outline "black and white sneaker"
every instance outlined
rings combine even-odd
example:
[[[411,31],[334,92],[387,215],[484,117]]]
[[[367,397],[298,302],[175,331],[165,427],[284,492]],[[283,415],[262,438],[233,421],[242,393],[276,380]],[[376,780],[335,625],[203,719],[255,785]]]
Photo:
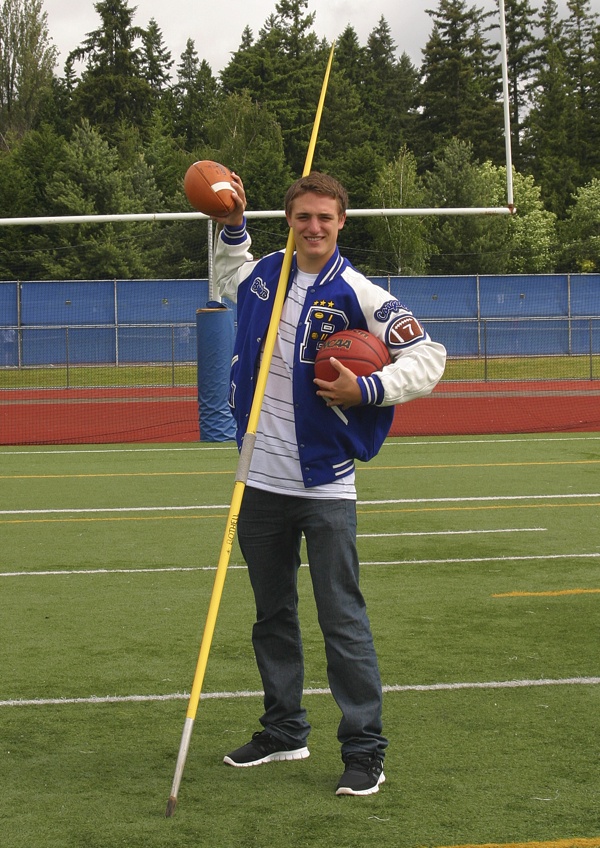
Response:
[[[307,747],[298,747],[294,745],[289,745],[277,739],[265,730],[254,733],[250,742],[232,752],[224,757],[224,763],[237,767],[249,767],[264,764],[269,762],[299,760],[309,757],[309,751]]]
[[[376,755],[360,754],[349,754],[344,757],[345,769],[336,789],[336,795],[355,795],[360,796],[373,794],[379,792],[379,786],[385,781],[382,758]]]

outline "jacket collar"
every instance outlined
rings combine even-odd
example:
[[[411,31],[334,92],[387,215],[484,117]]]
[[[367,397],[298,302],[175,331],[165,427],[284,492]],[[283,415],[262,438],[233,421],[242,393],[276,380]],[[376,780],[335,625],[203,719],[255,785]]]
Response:
[[[331,257],[318,275],[315,283],[316,287],[322,285],[328,282],[340,272],[345,262],[339,251],[337,245]],[[294,277],[297,271],[297,257],[294,253],[290,277],[290,281]]]

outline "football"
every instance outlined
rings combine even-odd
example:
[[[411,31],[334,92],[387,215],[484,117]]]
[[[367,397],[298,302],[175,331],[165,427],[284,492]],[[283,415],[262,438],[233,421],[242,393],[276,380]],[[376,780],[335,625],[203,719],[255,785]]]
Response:
[[[188,168],[184,178],[184,190],[189,201],[195,209],[209,216],[220,216],[228,214],[236,207],[231,192],[234,187],[231,181],[231,171],[226,167],[216,162],[209,160],[202,160],[194,163]]]
[[[315,376],[320,379],[332,382],[338,378],[339,374],[329,361],[332,356],[348,368],[357,376],[368,376],[391,362],[389,352],[383,341],[367,331],[359,329],[347,329],[331,335],[318,350],[315,360]]]

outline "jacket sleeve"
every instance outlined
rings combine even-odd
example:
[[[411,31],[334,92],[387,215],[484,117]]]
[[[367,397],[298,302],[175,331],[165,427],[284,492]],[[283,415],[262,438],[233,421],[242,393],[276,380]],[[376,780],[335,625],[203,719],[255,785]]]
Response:
[[[446,358],[446,351],[443,345],[433,341],[427,337],[404,351],[392,353],[393,360],[391,364],[383,368],[379,375],[383,391],[383,398],[378,405],[387,406],[404,403],[430,394],[438,383],[444,373]]]
[[[243,224],[238,227],[224,227],[217,238],[213,262],[214,285],[217,292],[220,296],[225,296],[233,302],[237,302],[237,290],[240,284],[249,276],[256,264],[250,251],[251,239],[246,229],[245,219]]]
[[[367,285],[357,283],[356,288],[369,331],[380,338],[388,348],[392,362],[369,377],[359,377],[358,382],[361,389],[363,404],[381,406],[391,406],[429,395],[442,377],[446,361],[446,351],[443,345],[432,340],[412,312],[384,290],[369,281]]]

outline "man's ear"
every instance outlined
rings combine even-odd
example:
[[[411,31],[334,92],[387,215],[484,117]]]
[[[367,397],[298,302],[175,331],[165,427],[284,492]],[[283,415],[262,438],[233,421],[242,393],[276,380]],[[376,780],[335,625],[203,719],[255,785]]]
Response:
[[[340,230],[343,228],[347,218],[346,213],[342,213],[344,214],[340,215],[339,220],[338,230]]]

